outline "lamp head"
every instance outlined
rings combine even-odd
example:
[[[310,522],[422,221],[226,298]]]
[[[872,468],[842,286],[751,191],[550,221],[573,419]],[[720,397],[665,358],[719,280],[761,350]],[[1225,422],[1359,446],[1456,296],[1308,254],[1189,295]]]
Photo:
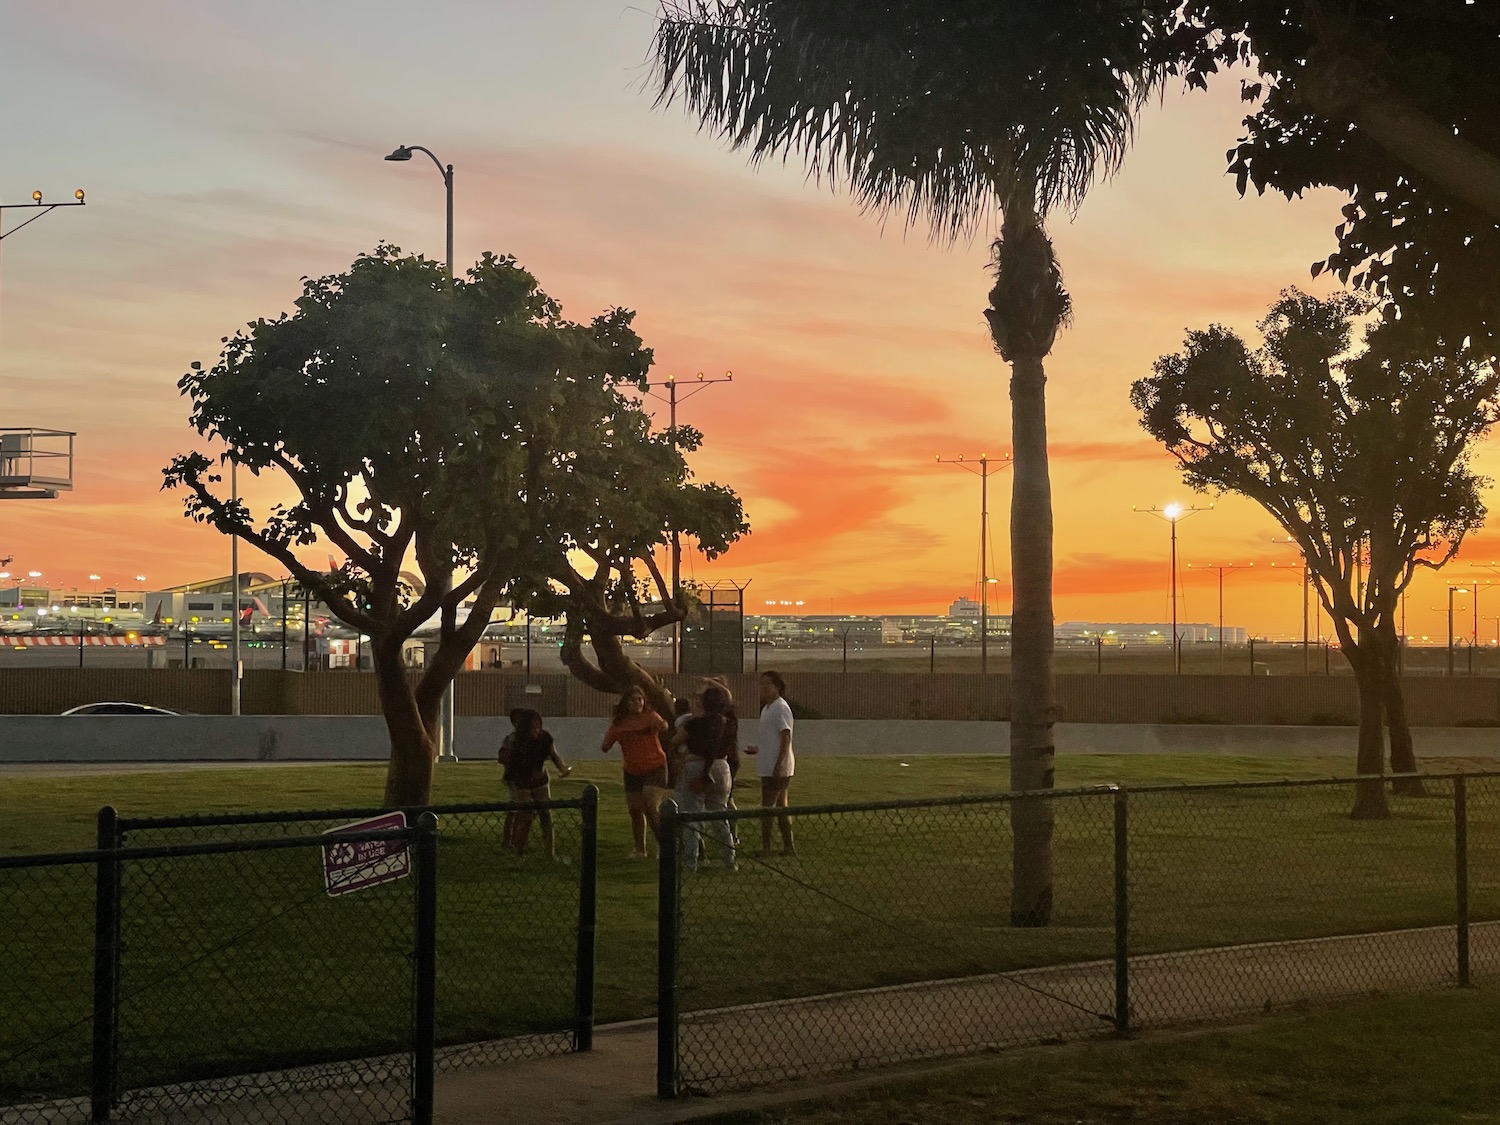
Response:
[[[412,157],[412,151],[410,147],[403,145],[398,147],[383,159],[398,162],[409,161]]]
[[[41,203],[44,194],[39,190],[34,190],[32,194],[33,203]]]
[[[74,197],[80,203],[85,203],[85,193],[83,189],[80,188],[75,190]]]
[[[1176,503],[1169,503],[1162,510],[1164,516],[1170,521],[1176,522],[1183,514],[1183,509],[1181,505]]]

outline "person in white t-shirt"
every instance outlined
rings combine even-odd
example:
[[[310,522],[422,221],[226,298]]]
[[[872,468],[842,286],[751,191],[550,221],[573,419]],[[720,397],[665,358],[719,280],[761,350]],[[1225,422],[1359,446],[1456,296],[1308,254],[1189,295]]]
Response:
[[[785,697],[785,682],[776,671],[767,671],[758,678],[762,706],[759,717],[757,745],[747,747],[747,754],[757,755],[757,770],[761,783],[762,806],[766,808],[788,808],[789,790],[795,767],[793,744],[793,714]],[[767,817],[762,820],[762,858],[771,855],[772,820],[780,824],[783,855],[795,855],[791,818],[783,811],[778,817]]]

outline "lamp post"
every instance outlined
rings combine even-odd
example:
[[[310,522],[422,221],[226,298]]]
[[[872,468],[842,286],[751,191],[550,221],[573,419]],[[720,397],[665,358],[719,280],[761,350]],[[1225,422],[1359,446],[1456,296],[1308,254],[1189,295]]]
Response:
[[[733,372],[726,372],[723,377],[708,378],[700,371],[690,384],[694,389],[684,394],[679,394],[679,385],[675,375],[669,374],[663,382],[644,384],[643,389],[649,396],[667,402],[669,407],[669,437],[673,451],[677,449],[677,404],[703,391],[710,385],[733,382]],[[680,533],[675,527],[671,530],[670,561],[672,596],[675,603],[681,598],[680,576],[681,564]],[[672,623],[672,672],[680,672],[681,621]],[[665,396],[652,392],[663,387],[668,391]],[[712,627],[712,611],[708,619]],[[712,660],[712,648],[710,644],[710,660]]]
[[[1454,594],[1469,593],[1468,588],[1450,586],[1448,590],[1447,609],[1447,668],[1446,675],[1450,678],[1454,676]]]
[[[456,283],[454,260],[454,171],[452,163],[445,165],[432,151],[424,146],[400,145],[383,159],[393,162],[410,162],[413,152],[421,152],[427,155],[438,169],[445,185],[446,205],[446,264],[450,288]],[[440,761],[458,761],[454,742],[455,721],[454,710],[454,685],[450,682],[443,695],[440,705],[440,718],[438,748]]]
[[[1218,654],[1219,674],[1224,674],[1224,603],[1223,599],[1225,574],[1236,570],[1253,568],[1253,564],[1215,564],[1199,565],[1189,564],[1188,569],[1211,570],[1217,572],[1218,582]]]
[[[240,671],[241,649],[240,608],[240,578],[238,560],[238,535],[230,534],[233,605],[231,620],[231,716],[241,715],[241,692]],[[232,505],[237,511],[239,504],[237,481],[237,463],[231,456],[230,463],[230,489],[232,496]]]
[[[287,669],[288,594],[289,594],[290,577],[281,579],[281,669],[284,673]]]
[[[985,453],[981,454],[976,461],[965,456],[945,458],[939,455],[936,459],[939,464],[955,464],[979,476],[981,480],[980,529],[980,640],[981,674],[987,673],[989,628],[988,616],[988,588],[990,581],[988,570],[989,554],[989,538],[987,496],[987,482],[992,470],[992,462]],[[997,469],[1011,466],[1013,458],[1007,456],[997,459],[993,463]]]
[[[446,262],[451,285],[454,278],[454,215],[453,192],[454,169],[452,164],[444,165],[432,151],[421,145],[413,146],[401,145],[383,159],[393,162],[405,162],[410,161],[414,152],[421,152],[427,155],[437,167],[444,182],[446,195]]]
[[[1202,511],[1212,510],[1213,505],[1202,507],[1180,505],[1174,502],[1159,508],[1134,508],[1135,511],[1156,515],[1170,523],[1170,594],[1172,621],[1171,643],[1173,654],[1173,675],[1181,673],[1180,648],[1178,630],[1177,525],[1181,520]]]

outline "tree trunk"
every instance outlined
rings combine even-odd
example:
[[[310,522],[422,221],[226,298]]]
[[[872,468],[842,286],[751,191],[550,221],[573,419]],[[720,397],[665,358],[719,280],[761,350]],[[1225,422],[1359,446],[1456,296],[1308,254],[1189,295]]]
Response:
[[[1013,460],[1012,470],[1011,551],[1013,592],[1010,739],[1010,785],[1017,792],[1051,789],[1054,784],[1054,746],[1052,560],[1053,528],[1047,442],[1044,364],[1039,356],[1017,356],[1013,359],[1011,385]],[[1049,798],[1021,798],[1012,805],[1013,846],[1011,920],[1013,926],[1034,927],[1049,925],[1053,906],[1053,862],[1054,802]]]
[[[1336,121],[1349,122],[1384,151],[1446,193],[1474,208],[1481,215],[1500,222],[1500,158],[1454,132],[1453,128],[1417,108],[1408,98],[1381,87],[1358,69],[1348,68],[1349,58],[1336,50],[1331,52],[1315,51],[1307,58],[1302,81],[1297,82],[1294,97],[1313,112]]]
[[[562,662],[578,680],[597,690],[622,694],[630,687],[640,687],[646,696],[647,706],[661,715],[670,723],[673,718],[673,696],[656,677],[629,657],[619,636],[603,630],[588,633],[597,664],[590,663],[584,655],[582,647],[582,627],[576,633],[570,628],[565,635],[561,656]]]
[[[437,717],[435,707],[426,716],[422,713],[402,659],[400,644],[372,644],[372,656],[382,711],[387,726],[391,748],[383,803],[388,807],[430,804],[433,763],[437,753]]]
[[[1404,700],[1404,690],[1401,682],[1399,664],[1399,639],[1393,634],[1381,636],[1383,664],[1385,679],[1383,699],[1389,739],[1391,772],[1396,775],[1417,773],[1419,769]],[[1424,784],[1419,778],[1398,777],[1392,781],[1391,792],[1406,796],[1427,796]]]
[[[1355,819],[1384,819],[1390,815],[1384,788],[1384,731],[1383,726],[1386,678],[1383,660],[1372,638],[1356,646],[1349,646],[1346,651],[1355,674],[1359,697],[1359,717],[1356,794],[1350,816]]]

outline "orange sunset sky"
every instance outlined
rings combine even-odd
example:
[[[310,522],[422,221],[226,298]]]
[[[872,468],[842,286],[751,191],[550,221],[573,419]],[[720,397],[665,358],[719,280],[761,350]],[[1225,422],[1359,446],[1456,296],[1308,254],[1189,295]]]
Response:
[[[676,111],[655,112],[643,87],[653,5],[611,0],[407,4],[337,1],[81,3],[7,6],[0,70],[5,111],[0,201],[88,189],[87,207],[53,213],[5,243],[0,271],[0,424],[77,430],[76,490],[57,501],[0,504],[0,555],[56,584],[127,583],[143,572],[153,587],[228,572],[228,543],[183,518],[178,498],[158,491],[162,467],[194,439],[174,383],[192,360],[213,361],[223,335],[290,306],[302,276],[337,271],[381,240],[442,256],[443,186],[431,162],[383,163],[395,144],[424,144],[455,165],[459,268],[487,249],[515,253],[579,320],[615,303],[635,310],[663,375],[736,374],[685,405],[681,416],[707,435],[694,469],[741,492],[755,532],[712,568],[690,558],[690,574],[752,580],[746,608],[795,598],[810,612],[937,612],[977,587],[978,480],[933,458],[1008,449],[1007,373],[984,333],[986,239],[949,247],[868,216],[794,166],[752,169]],[[1204,96],[1169,91],[1145,116],[1124,173],[1051,228],[1077,313],[1050,360],[1058,620],[1162,621],[1168,617],[1167,525],[1132,508],[1191,501],[1170,458],[1147,441],[1128,407],[1128,386],[1191,328],[1218,321],[1248,332],[1284,285],[1311,287],[1307,266],[1330,247],[1339,198],[1238,198],[1223,166],[1243,112],[1234,79]],[[1180,526],[1182,563],[1255,563],[1226,583],[1226,621],[1277,637],[1300,631],[1299,576],[1271,521],[1246,501],[1227,498]],[[1476,573],[1460,559],[1411,594],[1409,633],[1440,635],[1445,583]],[[1008,475],[991,478],[997,613],[1008,609]],[[1186,572],[1182,620],[1211,620],[1217,611],[1212,576]],[[1472,563],[1500,556],[1488,530],[1466,552]],[[247,549],[241,566],[280,572]],[[252,502],[277,495],[273,485],[247,487]]]

